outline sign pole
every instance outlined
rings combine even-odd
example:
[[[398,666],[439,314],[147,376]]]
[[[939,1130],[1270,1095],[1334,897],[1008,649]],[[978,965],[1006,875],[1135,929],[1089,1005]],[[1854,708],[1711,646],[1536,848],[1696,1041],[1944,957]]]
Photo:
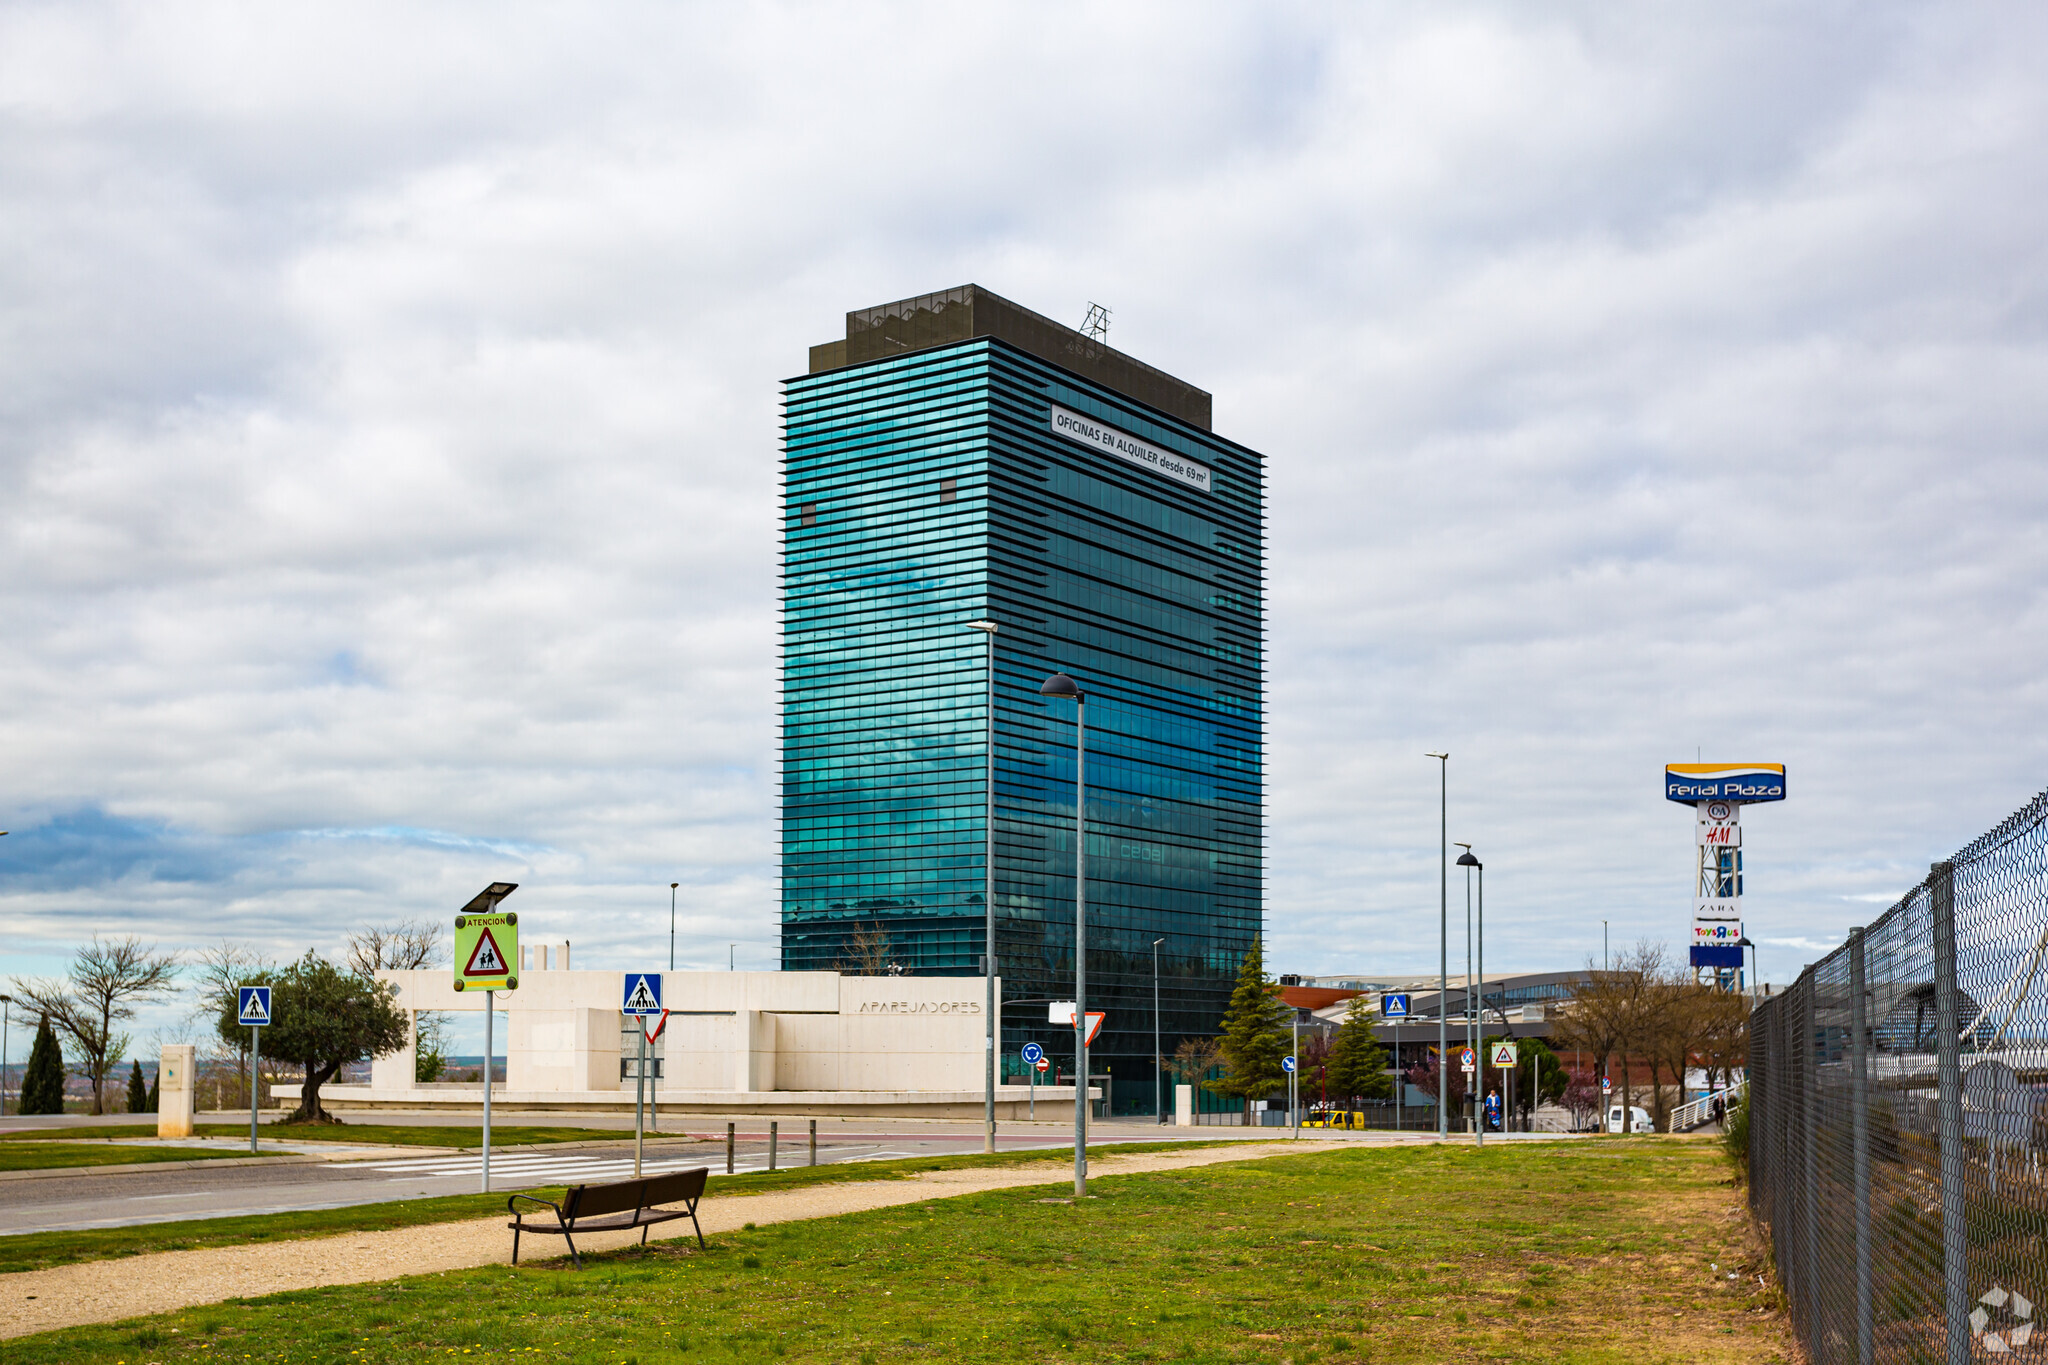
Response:
[[[1290,1125],[1293,1130],[1293,1138],[1298,1141],[1300,1134],[1299,1109],[1299,1073],[1298,1064],[1288,1072],[1290,1112]],[[1291,1057],[1299,1058],[1299,1014],[1297,1009],[1291,1019]]]
[[[490,1159],[491,1109],[492,1087],[494,990],[485,990],[486,1016],[484,1037],[485,1045],[483,1061],[483,1110],[481,1164],[481,1192],[490,1193],[489,1163]]]
[[[634,1174],[636,1178],[641,1177],[644,1140],[643,1103],[647,1057],[647,1046],[644,1028],[638,1027],[641,1021],[636,1018],[636,1031],[638,1035],[638,1058],[636,1066],[636,1096]]]
[[[250,1123],[250,1150],[252,1155],[258,1153],[258,1088],[260,1041],[260,1026],[251,1026],[252,1037],[250,1063],[251,1100]]]

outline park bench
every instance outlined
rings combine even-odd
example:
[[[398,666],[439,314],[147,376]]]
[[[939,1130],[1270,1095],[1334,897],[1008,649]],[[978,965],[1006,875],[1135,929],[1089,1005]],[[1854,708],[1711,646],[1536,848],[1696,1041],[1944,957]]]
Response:
[[[708,1167],[663,1175],[570,1187],[559,1204],[530,1195],[514,1194],[507,1202],[515,1221],[507,1226],[514,1232],[512,1263],[516,1265],[521,1233],[564,1235],[576,1267],[581,1268],[580,1256],[573,1243],[573,1234],[642,1228],[642,1246],[647,1241],[647,1229],[660,1222],[689,1218],[703,1247],[705,1241],[695,1213],[708,1179]],[[528,1226],[518,1204],[523,1200],[553,1211],[554,1225],[539,1221]]]

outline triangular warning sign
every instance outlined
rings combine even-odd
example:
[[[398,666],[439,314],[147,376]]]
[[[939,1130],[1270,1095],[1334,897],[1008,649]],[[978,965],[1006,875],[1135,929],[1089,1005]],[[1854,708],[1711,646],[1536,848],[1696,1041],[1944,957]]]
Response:
[[[490,928],[485,926],[463,969],[464,977],[498,977],[507,975],[509,970]]]
[[[645,976],[637,979],[633,989],[627,996],[624,1007],[624,1012],[656,1012],[660,1007]]]

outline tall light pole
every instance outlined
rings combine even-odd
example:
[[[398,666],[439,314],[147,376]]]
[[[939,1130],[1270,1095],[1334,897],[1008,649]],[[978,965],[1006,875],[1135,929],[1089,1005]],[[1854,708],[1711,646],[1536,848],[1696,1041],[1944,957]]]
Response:
[[[1076,1198],[1086,1196],[1086,1153],[1087,1093],[1089,1078],[1086,1013],[1085,966],[1086,933],[1085,718],[1086,695],[1068,675],[1058,671],[1041,686],[1040,694],[1049,697],[1072,697],[1076,703],[1075,890],[1075,1052],[1077,1067],[1077,1089],[1074,1103],[1075,1127],[1074,1179]]]
[[[1154,999],[1155,1085],[1155,1112],[1159,1123],[1164,1124],[1166,1119],[1163,1101],[1163,1054],[1161,1050],[1158,948],[1165,938],[1155,938],[1152,943]]]
[[[995,898],[996,719],[996,638],[999,623],[985,619],[968,623],[970,628],[986,632],[985,814],[984,887],[985,926],[984,974],[985,978],[985,1152],[994,1153],[996,1127],[994,1097],[996,1082],[997,1011],[995,993],[996,961]]]
[[[670,947],[668,968],[672,973],[675,968],[676,905],[676,894],[679,883],[672,881],[671,886],[672,897]]]
[[[1439,1071],[1438,1136],[1440,1140],[1447,1138],[1448,1074],[1448,1039],[1446,1015],[1448,994],[1447,975],[1447,870],[1448,866],[1447,817],[1447,753],[1433,753],[1425,755],[1440,761],[1440,986],[1438,1003],[1439,1029],[1438,1067]]]
[[[1474,1075],[1468,1103],[1476,1102],[1478,1084],[1483,1075],[1483,1068],[1478,1052],[1478,1040],[1475,1036],[1475,1020],[1473,986],[1473,955],[1472,868],[1482,866],[1473,855],[1469,844],[1459,843],[1464,851],[1456,862],[1465,869],[1467,960],[1465,1004],[1467,1048],[1472,1054]],[[1480,1140],[1480,1130],[1483,1126],[1475,1103],[1472,1121],[1475,1138]]]
[[[11,995],[0,994],[0,1116],[4,1116],[6,1109],[6,1078],[8,1070],[7,1033],[10,1021],[11,1005],[15,1001]]]

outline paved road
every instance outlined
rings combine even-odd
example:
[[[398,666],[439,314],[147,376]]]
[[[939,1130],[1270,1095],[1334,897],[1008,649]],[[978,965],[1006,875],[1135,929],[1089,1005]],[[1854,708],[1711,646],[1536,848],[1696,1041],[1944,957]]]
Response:
[[[288,1164],[253,1161],[201,1168],[117,1167],[0,1182],[0,1235],[156,1223],[185,1219],[312,1209],[478,1192],[480,1157],[475,1152],[408,1154],[394,1147],[340,1156],[334,1144],[320,1144],[321,1159]],[[818,1157],[820,1164],[978,1151],[982,1142],[979,1124],[949,1121],[820,1119]],[[559,1151],[537,1148],[494,1152],[491,1165],[494,1191],[621,1177],[632,1172],[631,1142]],[[725,1167],[724,1117],[693,1115],[670,1120],[689,1127],[693,1141],[649,1141],[643,1169],[674,1169],[705,1165],[721,1176]],[[1091,1144],[1186,1139],[1271,1140],[1280,1130],[1219,1128],[1173,1129],[1150,1124],[1101,1124],[1091,1131]],[[1004,1125],[1000,1150],[1071,1149],[1071,1129],[1050,1123]],[[736,1116],[736,1172],[763,1170],[768,1166],[768,1126],[757,1116]],[[807,1120],[782,1120],[777,1163],[786,1168],[806,1162]],[[560,1121],[560,1115],[505,1115],[503,1124]],[[392,1114],[390,1121],[412,1124],[424,1116]],[[1329,1136],[1359,1140],[1367,1134]]]

